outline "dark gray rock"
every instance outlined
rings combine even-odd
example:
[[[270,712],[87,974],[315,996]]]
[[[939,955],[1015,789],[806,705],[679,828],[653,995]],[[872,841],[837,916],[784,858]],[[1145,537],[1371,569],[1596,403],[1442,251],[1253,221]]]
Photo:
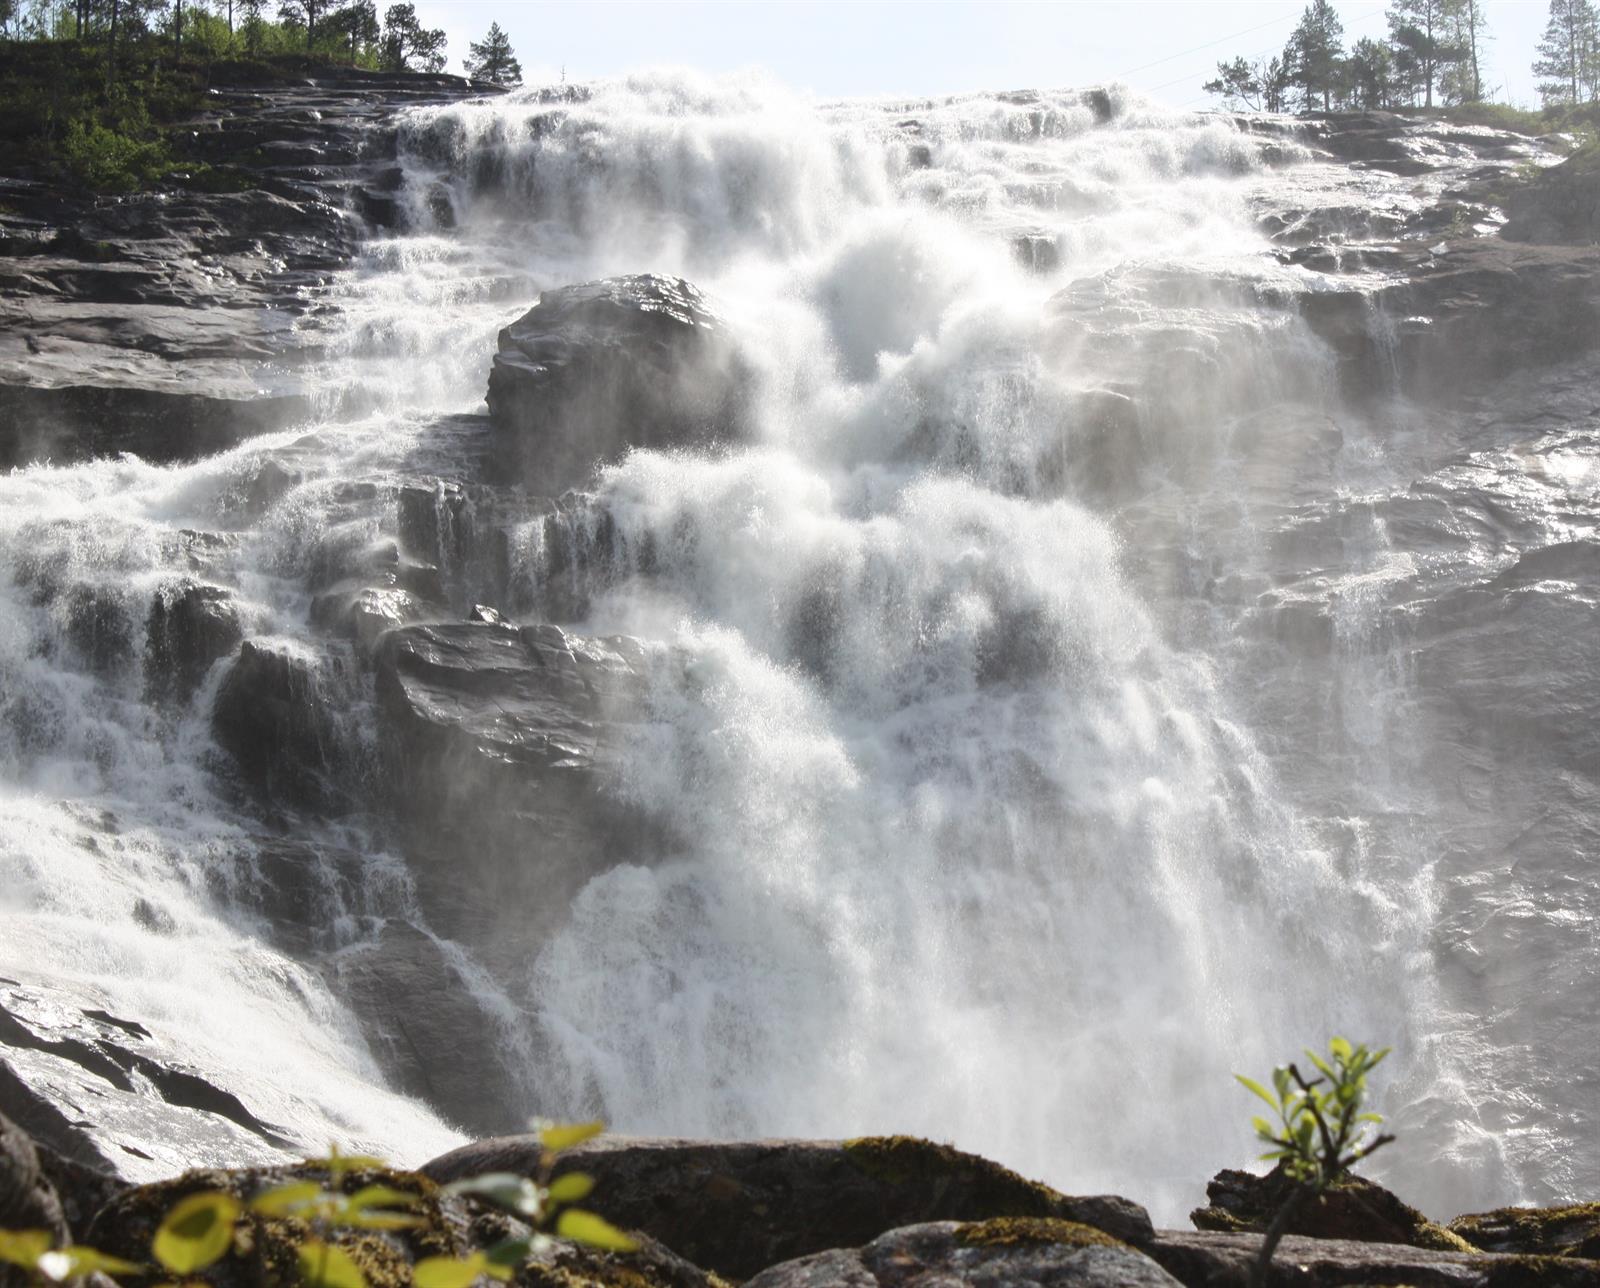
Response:
[[[1508,240],[1547,244],[1592,245],[1600,241],[1600,149],[1590,146],[1557,166],[1545,170],[1528,183],[1512,189],[1506,199],[1508,219],[1502,234]]]
[[[1600,1261],[1600,1201],[1546,1208],[1509,1208],[1458,1217],[1449,1223],[1448,1229],[1476,1248],[1490,1252],[1537,1256],[1574,1257]]]
[[[479,949],[504,937],[510,951],[520,956],[588,878],[638,849],[643,825],[623,803],[608,795],[621,742],[642,717],[647,662],[641,644],[626,637],[592,639],[568,634],[556,627],[464,622],[390,630],[380,641],[375,660],[381,738],[389,798],[434,927]]]
[[[986,1159],[909,1137],[871,1138],[848,1142],[778,1140],[730,1143],[607,1136],[562,1155],[557,1171],[578,1170],[596,1177],[596,1189],[587,1204],[618,1225],[644,1231],[697,1264],[729,1277],[746,1278],[764,1268],[830,1249],[862,1246],[888,1230],[932,1220],[985,1220],[996,1217],[1048,1217],[1091,1225],[1120,1240],[1140,1241],[1151,1236],[1150,1219],[1139,1205],[1114,1197],[1073,1198],[1027,1180]],[[441,1182],[489,1171],[536,1172],[542,1151],[536,1137],[511,1137],[468,1145],[425,1165],[422,1171]]]
[[[1444,1251],[1470,1252],[1471,1248],[1458,1237],[1431,1221],[1384,1187],[1360,1177],[1347,1177],[1312,1201],[1300,1203],[1286,1232],[1318,1238],[1405,1245]],[[1264,1176],[1227,1168],[1207,1184],[1208,1207],[1195,1210],[1190,1218],[1198,1230],[1263,1233],[1290,1197],[1295,1185],[1279,1168]]]
[[[1409,1285],[1413,1288],[1529,1288],[1532,1284],[1555,1288],[1593,1288],[1600,1285],[1600,1262],[1445,1252],[1403,1246],[1291,1235],[1284,1238],[1275,1252],[1267,1282],[1270,1288],[1331,1288],[1335,1285]],[[1141,1249],[1189,1288],[1246,1284],[1260,1247],[1261,1235],[1161,1230]]]
[[[243,642],[243,627],[232,593],[224,588],[187,580],[161,587],[154,600],[147,620],[144,664],[146,693],[151,702],[188,704],[214,664],[234,651]]]
[[[335,953],[326,964],[331,983],[356,1013],[369,1045],[397,1090],[427,1100],[445,1119],[474,1134],[500,1131],[526,1122],[532,1090],[507,1061],[510,1051],[496,1035],[496,1018],[475,999],[473,986],[437,940],[403,921],[389,922],[375,939]]]
[[[616,459],[631,448],[699,447],[738,436],[746,381],[728,328],[696,288],[684,280],[647,274],[607,279],[545,292],[536,306],[500,333],[486,397],[495,429],[495,462],[500,473],[553,495],[584,482],[597,465]]]
[[[955,1288],[955,1284],[1001,1288],[1010,1285],[1037,1285],[1044,1288],[1178,1288],[1178,1282],[1151,1258],[1098,1232],[1069,1221],[1037,1218],[973,1223],[942,1222],[921,1224],[888,1232],[856,1251],[833,1250],[771,1267],[748,1281],[748,1288]]]
[[[327,696],[328,683],[319,660],[289,645],[246,640],[218,692],[211,724],[218,744],[229,753],[242,779],[262,800],[282,809],[336,810],[359,785],[345,776],[352,770],[336,723],[339,704]],[[333,658],[319,659],[332,667]]]
[[[7,1117],[0,1113],[0,1229],[18,1230],[41,1229],[63,1242],[69,1235],[62,1206],[53,1185],[45,1175],[31,1137]],[[0,1264],[0,1285],[20,1286],[27,1278],[15,1268]]]

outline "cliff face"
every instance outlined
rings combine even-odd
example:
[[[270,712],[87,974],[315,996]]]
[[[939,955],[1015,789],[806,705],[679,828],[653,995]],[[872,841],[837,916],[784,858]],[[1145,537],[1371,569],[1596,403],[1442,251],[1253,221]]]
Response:
[[[1351,656],[1381,649],[1415,681],[1403,713],[1455,791],[1433,819],[1451,839],[1443,867],[1517,852],[1535,813],[1555,852],[1589,843],[1598,685],[1587,645],[1600,530],[1568,457],[1599,429],[1592,394],[1600,345],[1600,253],[1569,189],[1541,143],[1384,115],[1241,123],[1214,169],[1263,165],[1244,198],[1273,276],[1220,269],[1200,252],[1106,261],[1095,235],[1007,225],[998,231],[1028,273],[1056,276],[1037,323],[973,393],[959,308],[919,332],[912,307],[956,261],[872,252],[874,229],[824,281],[761,302],[826,311],[839,385],[781,422],[776,454],[826,416],[839,470],[868,478],[815,524],[781,528],[782,504],[831,496],[828,473],[777,496],[710,467],[668,505],[647,465],[597,496],[592,471],[639,446],[720,462],[763,436],[749,422],[793,390],[771,375],[793,335],[751,334],[680,278],[550,274],[621,257],[547,252],[597,225],[634,254],[636,231],[585,188],[651,203],[677,201],[659,149],[633,159],[599,129],[557,147],[580,95],[555,95],[524,122],[470,139],[434,120],[403,142],[394,113],[467,95],[454,79],[330,73],[300,85],[221,91],[184,146],[249,174],[248,191],[96,198],[14,178],[0,188],[0,466],[140,460],[196,469],[83,512],[47,505],[11,532],[6,564],[29,631],[10,680],[44,693],[7,706],[7,769],[46,799],[73,802],[62,846],[163,882],[117,894],[114,913],[183,963],[221,923],[245,946],[224,973],[304,1002],[317,1041],[358,1051],[356,1069],[474,1133],[518,1128],[532,1105],[558,1112],[600,1094],[576,1073],[552,1106],[536,1073],[589,1039],[540,1007],[529,977],[595,877],[620,883],[579,910],[592,918],[621,906],[670,939],[724,913],[706,889],[670,883],[735,807],[717,795],[764,746],[689,737],[737,687],[734,664],[663,626],[678,594],[735,623],[771,653],[761,731],[813,708],[781,685],[844,710],[839,741],[903,693],[961,671],[955,694],[1030,694],[1022,708],[1134,684],[1111,664],[1084,672],[1099,592],[1057,623],[1057,599],[1011,574],[1032,548],[985,549],[984,516],[945,508],[878,545],[877,490],[921,467],[1020,505],[1068,502],[1111,516],[1134,586],[1179,648],[1212,649],[1206,620],[1232,623],[1216,665],[1249,674],[1239,706],[1264,729],[1287,795],[1330,833],[1370,805],[1375,835],[1402,827],[1355,765],[1401,756],[1358,700]],[[183,1048],[183,1026],[214,1022],[164,1003],[160,1022],[108,1008],[100,985],[0,980],[0,1106],[61,1152],[144,1179],[195,1161],[269,1161],[341,1117],[347,1087],[266,1103]],[[305,375],[392,346],[391,383],[437,359],[424,343],[447,316],[351,318],[361,300],[328,290],[372,240],[400,261],[415,240],[453,245],[450,194],[469,191],[500,258],[426,260],[413,274],[481,288],[493,323],[538,304],[469,357],[493,415],[392,407],[360,428],[367,392]],[[1061,761],[1024,747],[962,799],[976,819],[1001,791],[1007,838],[1033,826],[1117,853],[1119,806],[1072,816],[1095,778],[1051,779]],[[1511,1045],[1529,1039],[1506,939],[1478,940],[1471,891],[1448,893],[1439,937],[1462,946],[1456,979]],[[736,233],[783,247],[780,201],[803,187],[742,157],[724,198]],[[898,180],[937,203],[940,141],[906,118]],[[706,962],[651,958],[635,974],[677,997]],[[918,813],[865,808],[840,846],[917,825]],[[1109,198],[1088,180],[1030,201],[1099,218]],[[784,869],[758,893],[831,953],[831,917],[783,911]],[[759,1044],[784,1017],[744,1015],[729,1050],[766,1070]],[[978,603],[970,653],[940,652],[955,605]],[[1253,878],[1211,882],[1219,913],[1267,896]],[[753,804],[791,821],[823,806],[782,786]],[[1414,474],[1386,493],[1364,471],[1381,448]],[[1526,508],[1531,473],[1562,494],[1559,523]],[[903,770],[934,782],[959,759],[941,742]],[[954,810],[928,851],[961,847],[970,821]],[[1059,942],[1115,940],[1088,910]],[[1364,564],[1372,514],[1382,518],[1383,571]],[[994,406],[1038,416],[984,436]],[[1527,865],[1535,903],[1566,880]],[[827,760],[799,736],[775,761]],[[1574,992],[1538,1021],[1582,1020]],[[839,554],[826,541],[856,521],[868,532]],[[651,1009],[649,989],[590,1001]],[[1114,109],[1098,95],[1084,129],[1107,129]],[[891,445],[867,441],[873,416],[896,428]],[[905,648],[880,675],[867,652]],[[1032,362],[1061,379],[1022,388]],[[1307,804],[1327,781],[1351,798]],[[1148,639],[1120,652],[1152,667]],[[958,927],[990,900],[939,918]],[[1042,108],[1025,142],[1050,136]]]
[[[377,226],[393,226],[405,217],[398,207],[393,114],[402,106],[452,101],[473,91],[459,77],[381,74],[331,68],[299,83],[212,89],[206,112],[174,129],[174,144],[182,158],[220,166],[231,191],[206,193],[175,182],[134,196],[101,197],[18,176],[0,178],[0,467],[38,460],[61,462],[129,452],[156,463],[188,459],[305,418],[312,408],[295,373],[318,356],[324,332],[316,316],[318,294]]]

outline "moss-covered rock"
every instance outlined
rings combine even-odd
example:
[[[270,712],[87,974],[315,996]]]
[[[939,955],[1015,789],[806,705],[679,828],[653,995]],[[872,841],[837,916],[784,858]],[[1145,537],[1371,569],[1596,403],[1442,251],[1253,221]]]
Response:
[[[1097,1246],[1126,1247],[1123,1242],[1094,1227],[1058,1218],[1038,1217],[1001,1217],[982,1222],[965,1223],[955,1231],[954,1238],[959,1243],[972,1246],[996,1247],[1032,1243],[1045,1243],[1075,1247]]]
[[[558,1170],[580,1170],[596,1178],[596,1189],[584,1203],[618,1226],[647,1233],[696,1265],[741,1280],[774,1265],[830,1249],[860,1248],[889,1230],[936,1221],[980,1222],[1000,1217],[1057,1219],[1091,1226],[1132,1244],[1152,1236],[1148,1215],[1137,1204],[1111,1196],[1078,1198],[1064,1195],[976,1155],[912,1137],[892,1136],[840,1141],[709,1142],[608,1137],[563,1154]],[[442,1182],[495,1170],[535,1175],[542,1153],[536,1137],[509,1137],[466,1146],[426,1165],[424,1171]]]
[[[1486,1251],[1544,1256],[1573,1257],[1600,1260],[1600,1201],[1546,1208],[1506,1208],[1484,1213],[1460,1216],[1448,1224],[1449,1231],[1474,1247]]]
[[[1396,1244],[1439,1251],[1472,1252],[1477,1250],[1457,1234],[1433,1222],[1386,1189],[1362,1178],[1348,1177],[1311,1202],[1302,1204],[1286,1232],[1318,1238]],[[1190,1218],[1197,1230],[1228,1233],[1263,1233],[1293,1191],[1294,1182],[1278,1168],[1265,1176],[1229,1169],[1220,1172],[1206,1187],[1210,1205],[1192,1212]]]
[[[1179,1288],[1179,1282],[1148,1256],[1088,1226],[1055,1218],[1015,1217],[976,1223],[926,1223],[889,1231],[859,1249],[833,1249],[769,1268],[750,1281],[746,1288],[901,1288],[906,1285],[972,1286],[1050,1285],[1054,1288]]]

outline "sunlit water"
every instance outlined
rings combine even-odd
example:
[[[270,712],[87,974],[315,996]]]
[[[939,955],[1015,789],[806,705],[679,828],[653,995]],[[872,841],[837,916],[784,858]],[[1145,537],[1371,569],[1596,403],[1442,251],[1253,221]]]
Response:
[[[394,1096],[323,974],[279,951],[229,894],[248,878],[257,828],[214,779],[207,690],[182,714],[145,703],[137,642],[151,595],[190,570],[181,530],[237,533],[199,576],[238,588],[252,635],[311,640],[305,575],[326,552],[380,539],[380,520],[346,505],[342,484],[408,477],[441,415],[479,407],[495,333],[548,287],[626,271],[683,274],[713,297],[757,374],[755,441],[708,455],[637,454],[602,471],[568,524],[614,523],[616,557],[573,628],[641,635],[664,664],[617,789],[690,843],[616,859],[492,999],[535,1054],[530,1111],[603,1114],[623,1131],[724,1136],[917,1132],[986,1153],[1071,1191],[1124,1191],[1176,1222],[1215,1170],[1250,1158],[1249,1104],[1228,1075],[1269,1065],[1335,1032],[1397,1047],[1381,1096],[1406,1136],[1382,1174],[1438,1214],[1562,1190],[1563,1105],[1531,1103],[1514,1139],[1480,1113],[1522,1065],[1484,1062],[1484,1026],[1446,999],[1432,947],[1441,911],[1429,787],[1387,717],[1406,685],[1380,641],[1385,586],[1416,573],[1377,521],[1349,526],[1325,583],[1287,588],[1332,615],[1334,646],[1309,677],[1259,673],[1250,609],[1293,507],[1396,486],[1410,477],[1398,433],[1341,407],[1328,354],[1291,306],[1313,275],[1277,266],[1254,222],[1264,199],[1421,202],[1413,183],[1318,164],[1280,136],[1277,161],[1227,119],[1164,112],[1112,91],[1109,122],[1080,94],[816,106],[764,82],[661,74],[600,86],[591,100],[543,102],[535,93],[411,113],[402,140],[415,233],[375,242],[333,291],[345,327],[334,358],[310,377],[326,423],[292,453],[306,480],[260,517],[243,500],[257,463],[300,431],[180,468],[111,460],[0,478],[1,975],[66,982],[154,1030],[268,1119],[310,1144],[335,1136],[417,1162],[457,1137],[419,1105]],[[383,915],[421,920],[406,872],[357,817],[323,839],[373,853],[363,909],[329,909],[326,946],[359,941]],[[79,638],[66,586],[122,603],[134,646]],[[543,529],[529,514],[516,572],[532,607],[549,603]],[[358,681],[349,692],[351,743],[367,738]]]

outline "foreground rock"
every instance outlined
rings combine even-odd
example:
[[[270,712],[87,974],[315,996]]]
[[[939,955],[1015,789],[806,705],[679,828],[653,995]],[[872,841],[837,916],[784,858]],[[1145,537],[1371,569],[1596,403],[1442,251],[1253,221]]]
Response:
[[[1600,148],[1591,145],[1557,166],[1544,171],[1528,184],[1510,191],[1507,198],[1508,217],[1503,236],[1511,240],[1550,244],[1592,245],[1600,241]]]
[[[862,1247],[891,1229],[934,1221],[979,1221],[999,1217],[1050,1218],[1090,1226],[1114,1238],[1137,1243],[1151,1236],[1149,1217],[1139,1205],[1117,1197],[1069,1198],[980,1157],[910,1137],[865,1138],[851,1141],[768,1141],[733,1143],[617,1137],[599,1140],[562,1155],[558,1171],[577,1170],[593,1176],[598,1184],[586,1204],[619,1226],[643,1231],[697,1264],[726,1276],[745,1279],[770,1266],[834,1249]],[[497,1170],[536,1175],[542,1150],[536,1137],[508,1137],[471,1144],[424,1165],[423,1172],[441,1182]]]
[[[1076,1288],[1176,1288],[1179,1282],[1148,1257],[1092,1227],[1052,1218],[1003,1218],[977,1223],[937,1222],[894,1230],[855,1250],[832,1250],[773,1267],[749,1280],[749,1288],[872,1288],[876,1285],[995,1285],[1058,1285]]]
[[[1317,1238],[1395,1244],[1446,1251],[1472,1252],[1473,1246],[1427,1218],[1386,1189],[1360,1177],[1348,1177],[1311,1202],[1301,1204],[1286,1232]],[[1265,1177],[1231,1169],[1222,1171],[1207,1186],[1209,1206],[1192,1212],[1191,1220],[1199,1231],[1264,1233],[1291,1194],[1295,1183],[1278,1168]]]
[[[1583,1258],[1600,1261],[1600,1201],[1582,1204],[1539,1209],[1511,1208],[1458,1217],[1450,1223],[1449,1230],[1476,1248],[1491,1252],[1528,1255]]]
[[[1393,1245],[1290,1235],[1284,1238],[1276,1251],[1267,1281],[1269,1288],[1332,1288],[1336,1285],[1405,1285],[1421,1288],[1600,1288],[1600,1263],[1556,1258],[1474,1255]],[[1261,1243],[1260,1235],[1161,1230],[1142,1250],[1189,1288],[1246,1284]]]
[[[496,431],[496,464],[501,473],[552,496],[584,482],[595,466],[615,459],[632,447],[661,448],[703,446],[736,434],[744,385],[739,360],[725,324],[695,287],[684,280],[647,274],[606,279],[545,292],[535,307],[500,333],[486,397]]]

